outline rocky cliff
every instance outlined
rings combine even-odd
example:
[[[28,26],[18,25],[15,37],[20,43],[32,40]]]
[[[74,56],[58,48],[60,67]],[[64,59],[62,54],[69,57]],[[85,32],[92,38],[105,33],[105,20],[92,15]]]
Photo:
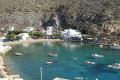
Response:
[[[120,1],[118,0],[1,0],[0,3],[0,27],[4,27],[5,28],[9,26],[15,26],[17,30],[28,26],[33,26],[37,30],[41,30],[41,28],[45,28],[47,26],[53,26],[56,28],[54,29],[59,29],[61,30],[67,28],[73,28],[81,30],[83,33],[87,33],[98,37],[105,37],[109,35],[119,35],[120,31]]]

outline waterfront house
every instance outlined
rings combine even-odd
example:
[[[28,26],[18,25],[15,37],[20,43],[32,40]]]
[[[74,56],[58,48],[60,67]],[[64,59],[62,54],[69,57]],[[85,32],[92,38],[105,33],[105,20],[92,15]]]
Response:
[[[6,30],[11,31],[15,30],[14,29],[14,27],[12,26],[8,26],[10,27]]]
[[[28,33],[21,33],[17,35],[22,37],[21,38],[21,39],[18,40],[28,40],[26,39],[30,37]]]
[[[46,38],[50,38],[51,35],[53,35],[53,28],[54,30],[53,26],[48,26],[45,31],[44,29],[43,32],[44,33]]]
[[[24,29],[23,30],[28,32],[33,31],[33,27],[27,27]]]
[[[62,37],[62,39],[66,40],[75,41],[81,41],[82,39],[82,35],[80,31],[73,29],[69,28],[71,29],[65,29],[65,30],[60,32],[60,33]]]

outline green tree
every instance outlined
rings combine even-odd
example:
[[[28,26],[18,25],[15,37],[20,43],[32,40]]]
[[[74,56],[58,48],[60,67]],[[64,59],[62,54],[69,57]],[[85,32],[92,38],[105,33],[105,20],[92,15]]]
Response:
[[[17,36],[16,39],[18,40],[23,37],[20,36]]]
[[[29,33],[30,36],[33,36],[34,34],[31,30]]]
[[[61,36],[61,35],[57,33],[58,34],[55,34],[56,39],[57,38],[60,38]]]
[[[40,38],[44,36],[44,34],[40,32],[36,32],[38,33],[34,33],[33,35],[38,38]]]
[[[8,33],[5,37],[7,38],[5,39],[12,40],[15,38],[15,34],[11,33],[13,34],[8,35]]]

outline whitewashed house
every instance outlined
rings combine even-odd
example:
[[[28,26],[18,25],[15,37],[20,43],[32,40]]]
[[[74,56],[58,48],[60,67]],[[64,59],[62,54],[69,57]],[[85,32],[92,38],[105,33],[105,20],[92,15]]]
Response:
[[[24,29],[23,30],[28,32],[33,31],[33,27],[27,27]]]
[[[43,30],[43,34],[44,33],[46,37],[51,37],[49,36],[53,35],[53,28],[54,30],[53,26],[49,26],[49,28],[48,26],[46,30]]]
[[[28,40],[26,39],[30,37],[28,33],[21,33],[17,35],[22,37],[21,38],[20,40]]]
[[[8,26],[10,27],[6,30],[11,31],[15,30],[14,29],[14,27],[12,26]]]
[[[71,29],[66,29],[63,31],[61,31],[61,35],[64,40],[79,41],[83,40],[82,39],[82,35],[80,31],[73,29],[69,28]]]

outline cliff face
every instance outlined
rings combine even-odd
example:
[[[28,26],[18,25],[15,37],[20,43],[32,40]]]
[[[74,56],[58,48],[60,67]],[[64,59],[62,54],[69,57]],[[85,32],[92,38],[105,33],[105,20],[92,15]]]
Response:
[[[0,3],[0,27],[8,27],[9,25],[14,26],[18,29],[29,26],[32,26],[39,30],[43,27],[49,26],[47,25],[53,26],[57,29],[58,27],[59,29],[66,28],[75,28],[87,33],[91,34],[95,36],[99,36],[101,33],[104,34],[108,35],[110,34],[114,35],[119,34],[120,30],[120,1],[118,0],[1,0]]]

